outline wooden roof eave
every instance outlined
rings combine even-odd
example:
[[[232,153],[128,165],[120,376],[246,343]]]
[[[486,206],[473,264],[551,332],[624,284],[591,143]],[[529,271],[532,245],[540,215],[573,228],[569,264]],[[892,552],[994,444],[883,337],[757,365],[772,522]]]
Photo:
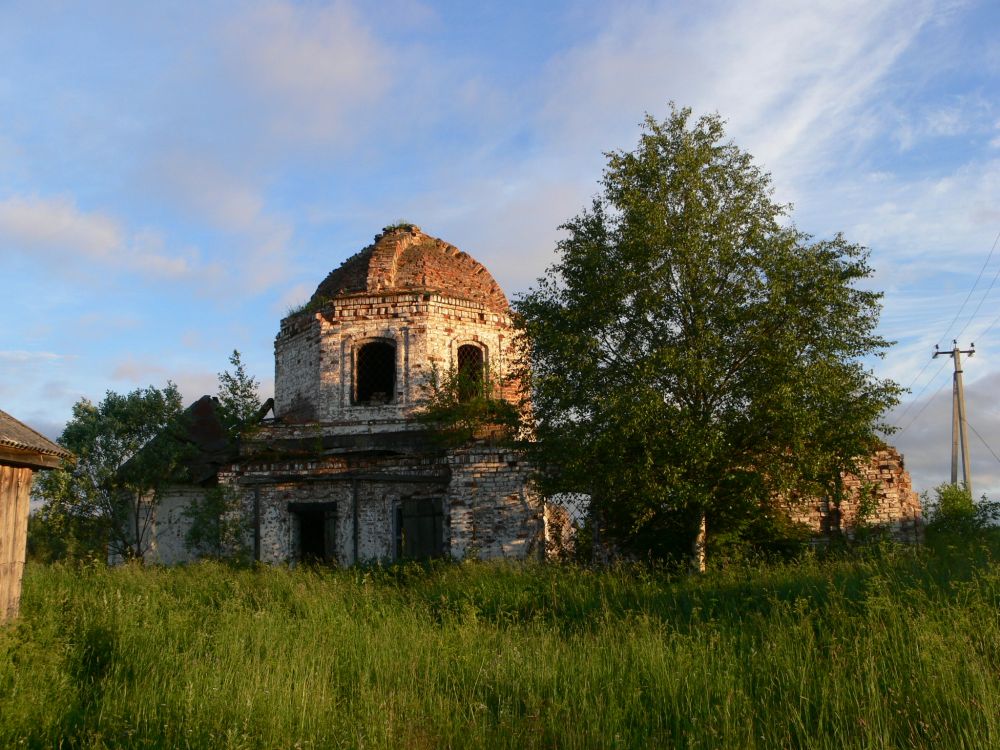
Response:
[[[24,450],[0,444],[0,464],[10,464],[37,469],[55,469],[61,466],[64,459],[60,456],[29,450]]]

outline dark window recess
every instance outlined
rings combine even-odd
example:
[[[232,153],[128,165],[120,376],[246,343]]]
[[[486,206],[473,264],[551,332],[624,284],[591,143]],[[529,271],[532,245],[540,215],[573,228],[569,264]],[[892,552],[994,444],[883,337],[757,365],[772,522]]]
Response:
[[[335,548],[336,515],[334,511],[324,507],[309,508],[303,504],[296,504],[300,506],[293,511],[297,517],[299,529],[299,560],[304,563],[311,564],[332,564],[336,561]]]
[[[466,401],[478,395],[482,395],[484,374],[484,361],[483,350],[478,346],[466,344],[459,347],[457,355],[458,365],[457,369],[458,375],[458,395],[460,400]]]
[[[391,344],[383,342],[373,342],[364,345],[358,350],[356,364],[355,393],[355,402],[361,404],[384,404],[392,401],[395,389],[395,347]]]
[[[438,557],[444,555],[443,540],[443,520],[442,503],[440,499],[411,499],[402,501],[397,507],[396,516],[396,559],[424,559]]]

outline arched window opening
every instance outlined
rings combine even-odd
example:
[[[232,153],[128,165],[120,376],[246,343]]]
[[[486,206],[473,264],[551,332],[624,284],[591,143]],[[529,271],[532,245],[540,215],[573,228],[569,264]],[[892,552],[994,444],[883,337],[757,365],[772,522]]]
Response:
[[[362,345],[357,353],[355,376],[355,403],[369,405],[390,403],[394,398],[396,369],[395,358],[395,348],[392,344],[384,342],[372,342]]]
[[[459,397],[460,401],[467,401],[483,393],[484,377],[484,357],[483,350],[475,345],[467,344],[459,347],[457,354],[457,366]]]

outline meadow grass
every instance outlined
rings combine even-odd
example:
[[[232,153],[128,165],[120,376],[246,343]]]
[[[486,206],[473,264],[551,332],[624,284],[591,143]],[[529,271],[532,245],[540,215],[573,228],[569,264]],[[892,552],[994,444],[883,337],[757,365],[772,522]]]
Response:
[[[901,748],[905,747],[1000,748],[1000,539],[994,536],[972,543],[926,548],[883,547],[860,557],[728,569],[691,580],[636,566],[598,571],[579,567],[505,564],[448,564],[348,570],[237,569],[210,563],[173,568],[28,566],[20,621],[0,633],[0,747],[395,748],[480,747]]]

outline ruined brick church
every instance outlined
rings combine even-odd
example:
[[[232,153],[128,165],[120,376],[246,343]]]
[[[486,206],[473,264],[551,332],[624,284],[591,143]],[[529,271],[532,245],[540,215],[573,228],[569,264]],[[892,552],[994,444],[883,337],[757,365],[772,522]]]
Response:
[[[511,370],[516,355],[507,298],[487,269],[467,254],[409,224],[386,228],[371,244],[325,277],[306,306],[283,319],[275,343],[275,390],[272,416],[246,434],[238,447],[228,446],[208,396],[190,407],[192,436],[201,458],[190,468],[186,483],[169,488],[148,511],[146,559],[170,564],[195,557],[185,541],[192,522],[185,509],[214,485],[234,496],[247,551],[257,560],[270,563],[313,561],[341,564],[439,556],[519,559],[542,557],[567,540],[567,514],[532,491],[529,468],[515,451],[485,440],[460,448],[445,448],[431,440],[426,426],[415,418],[435,374],[456,372],[501,383],[499,395],[512,401]],[[888,448],[875,455],[861,477],[848,477],[849,497],[836,508],[819,501],[789,511],[821,533],[857,527],[863,513],[902,539],[919,535],[920,507],[899,454]]]
[[[272,417],[243,437],[238,456],[225,458],[224,451],[187,485],[165,491],[152,514],[148,559],[169,563],[190,559],[184,541],[190,522],[183,510],[214,481],[237,493],[248,521],[247,544],[255,559],[265,562],[312,560],[342,564],[440,556],[521,559],[544,555],[552,510],[531,489],[528,466],[511,449],[484,440],[459,450],[442,448],[415,417],[433,377],[456,371],[475,379],[490,376],[504,398],[515,400],[509,377],[514,354],[510,312],[506,296],[486,268],[465,253],[409,224],[385,229],[372,244],[330,273],[301,311],[290,313],[282,322],[275,343],[275,391]],[[191,407],[196,437],[203,455],[223,436],[212,420],[209,397]]]

